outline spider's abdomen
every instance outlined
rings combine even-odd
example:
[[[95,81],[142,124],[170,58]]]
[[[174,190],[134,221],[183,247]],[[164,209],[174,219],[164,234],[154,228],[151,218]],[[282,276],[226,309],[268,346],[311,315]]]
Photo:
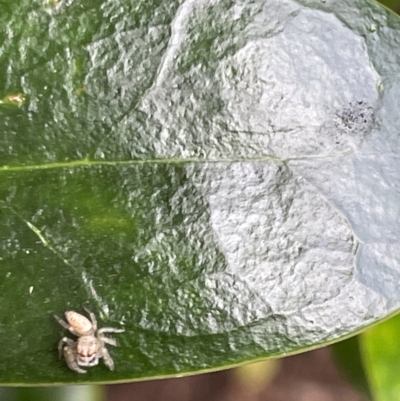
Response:
[[[76,312],[72,311],[67,311],[66,313],[65,311],[65,316],[68,322],[76,332],[80,335],[85,335],[91,333],[93,330],[93,326],[89,319],[88,319],[84,316]]]

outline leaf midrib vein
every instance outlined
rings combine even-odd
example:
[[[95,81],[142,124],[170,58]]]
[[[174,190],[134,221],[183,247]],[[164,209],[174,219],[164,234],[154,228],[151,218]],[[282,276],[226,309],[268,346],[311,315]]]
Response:
[[[201,164],[214,163],[259,162],[274,162],[285,163],[296,160],[319,159],[342,157],[348,155],[348,152],[331,155],[324,154],[318,155],[305,155],[285,158],[274,155],[268,155],[257,157],[253,157],[213,158],[163,158],[145,159],[123,160],[94,160],[87,158],[78,160],[59,162],[54,162],[39,164],[13,165],[6,165],[0,166],[0,174],[10,172],[58,169],[88,167],[115,166],[128,166],[152,164],[162,164],[181,165],[193,163]]]

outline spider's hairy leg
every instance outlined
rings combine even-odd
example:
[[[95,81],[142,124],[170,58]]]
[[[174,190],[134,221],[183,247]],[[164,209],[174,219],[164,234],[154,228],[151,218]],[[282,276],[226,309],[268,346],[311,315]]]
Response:
[[[101,350],[105,365],[112,371],[114,370],[114,364],[113,360],[110,355],[108,351],[104,346]]]
[[[58,323],[66,329],[69,330],[69,324],[68,324],[63,320],[61,318],[54,314],[54,318],[58,321]]]
[[[67,337],[63,337],[60,341],[58,347],[59,354],[59,358],[61,359],[63,350],[65,344],[69,347],[75,347],[75,342]]]
[[[78,364],[76,360],[77,353],[76,355],[75,342],[73,346],[73,347],[68,346],[64,347],[63,351],[64,357],[66,361],[69,368],[79,373],[86,373],[86,370],[81,369],[78,365]]]
[[[53,315],[54,317],[58,322],[58,323],[66,329],[70,331],[73,334],[79,337],[79,335],[72,326],[71,326],[66,322],[56,315]]]
[[[60,342],[58,346],[60,358],[61,358],[62,353],[63,354],[69,368],[79,373],[86,373],[86,371],[80,368],[77,363],[76,360],[76,343],[68,337],[63,337]]]
[[[96,331],[97,331],[97,320],[94,313],[90,311],[87,307],[84,307],[85,311],[89,314],[93,327],[93,330]]]
[[[104,337],[102,334],[99,334],[98,338],[103,342],[110,345],[117,346],[117,341],[113,338]]]
[[[98,334],[101,335],[103,333],[121,333],[126,331],[123,329],[118,329],[109,327],[105,327],[98,330]]]

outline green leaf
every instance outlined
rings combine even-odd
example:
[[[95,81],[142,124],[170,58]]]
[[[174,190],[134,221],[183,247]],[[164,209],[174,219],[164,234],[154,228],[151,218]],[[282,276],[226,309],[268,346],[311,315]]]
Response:
[[[339,339],[376,322],[399,308],[400,214],[400,118],[399,19],[375,3],[360,1],[220,1],[102,0],[83,2],[68,0],[17,0],[0,3],[0,242],[0,340],[3,345],[0,379],[3,384],[17,384],[125,381],[219,369],[249,361],[301,351]],[[70,309],[82,313],[85,304],[96,313],[100,326],[125,327],[125,333],[115,335],[119,347],[108,347],[117,367],[111,373],[102,362],[81,376],[57,358],[57,342],[68,333],[52,318]]]
[[[333,355],[335,358],[341,371],[347,378],[354,387],[366,396],[369,401],[373,399],[371,388],[371,384],[369,380],[364,362],[364,357],[361,338],[361,334],[336,343],[332,345]]]
[[[400,385],[398,380],[400,369],[400,347],[398,339],[400,332],[400,314],[389,320],[370,329],[362,334],[362,345],[364,362],[371,384],[374,395],[376,401],[396,401],[400,400]]]

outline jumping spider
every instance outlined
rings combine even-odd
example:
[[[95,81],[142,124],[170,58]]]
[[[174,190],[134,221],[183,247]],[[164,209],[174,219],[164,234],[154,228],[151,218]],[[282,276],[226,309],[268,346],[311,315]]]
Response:
[[[65,316],[67,323],[56,315],[54,316],[61,326],[68,330],[73,334],[79,338],[75,341],[67,337],[62,338],[58,346],[60,358],[63,354],[69,368],[79,373],[86,373],[86,370],[81,369],[79,366],[83,366],[88,367],[97,365],[102,357],[105,364],[110,370],[114,370],[114,363],[105,345],[108,344],[116,346],[117,344],[115,339],[105,337],[103,333],[120,333],[125,331],[122,329],[117,329],[109,327],[105,327],[97,330],[97,321],[94,314],[85,308],[90,317],[91,321],[83,315],[73,311],[69,311],[65,312]]]

